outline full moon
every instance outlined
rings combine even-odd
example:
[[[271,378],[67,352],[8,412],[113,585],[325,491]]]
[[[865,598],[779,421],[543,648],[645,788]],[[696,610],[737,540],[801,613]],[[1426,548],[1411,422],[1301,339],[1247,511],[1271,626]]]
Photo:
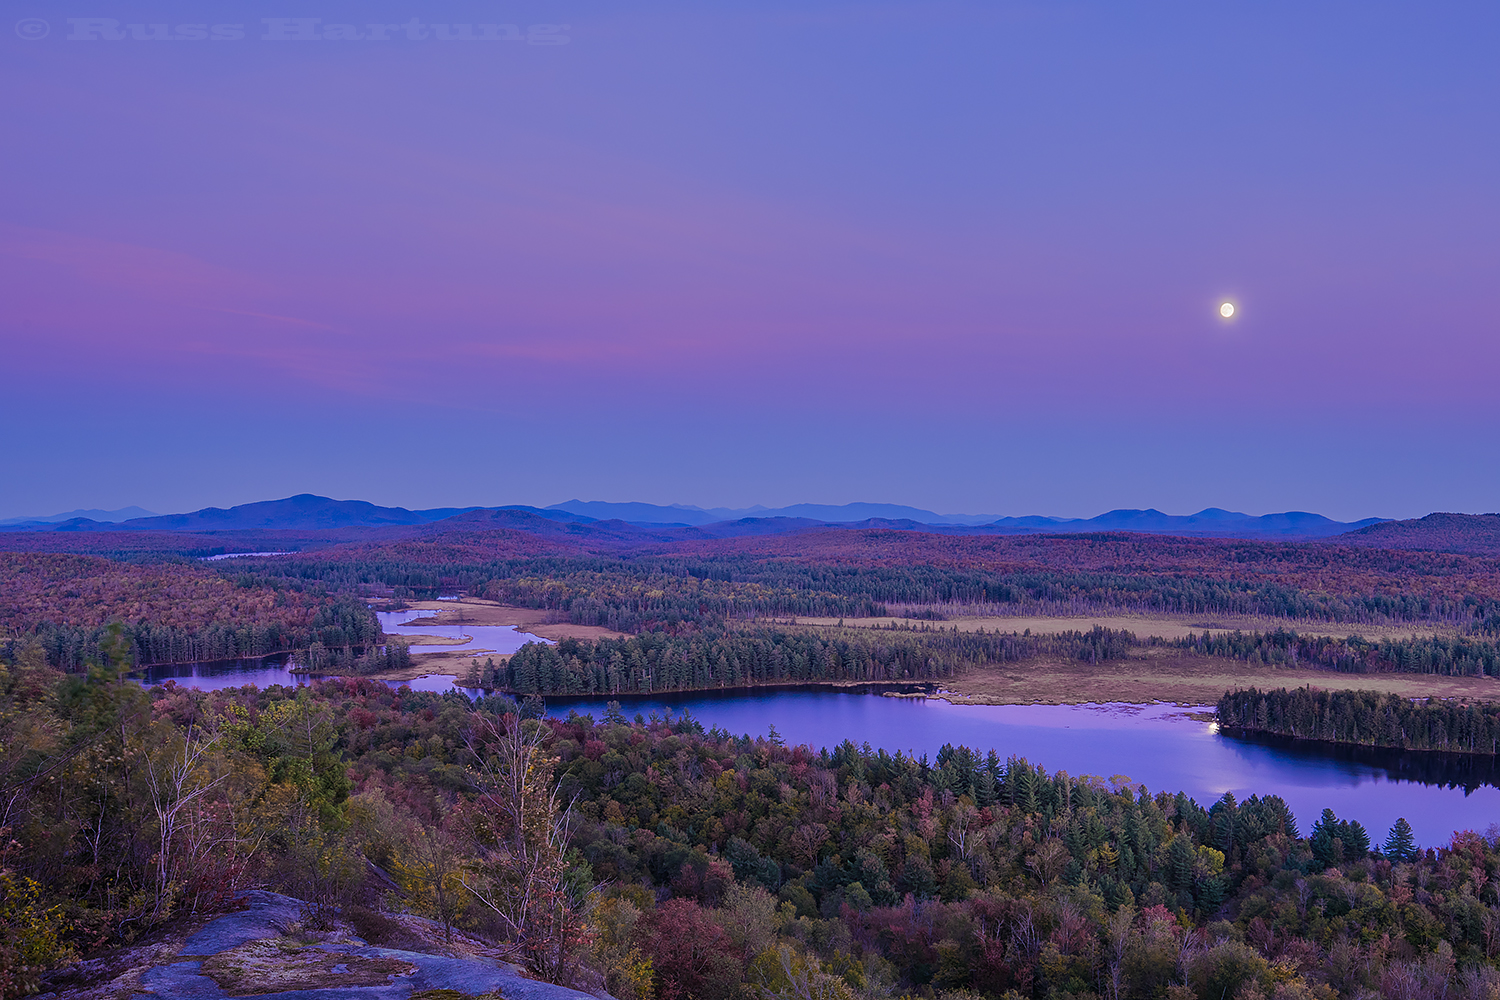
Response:
[[[1235,307],[1233,303],[1225,302],[1219,308],[1219,312],[1222,317],[1226,319],[1231,318],[1235,312]]]

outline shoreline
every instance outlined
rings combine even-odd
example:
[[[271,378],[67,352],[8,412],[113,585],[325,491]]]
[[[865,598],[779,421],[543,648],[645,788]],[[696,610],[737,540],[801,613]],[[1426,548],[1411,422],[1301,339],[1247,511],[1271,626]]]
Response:
[[[1283,743],[1289,746],[1341,747],[1383,753],[1418,754],[1455,758],[1487,760],[1500,763],[1500,752],[1469,751],[1426,747],[1405,747],[1343,740],[1296,736],[1267,729],[1220,724],[1220,730],[1226,734],[1240,738],[1269,743]]]
[[[1238,690],[1312,687],[1327,690],[1363,690],[1414,698],[1466,698],[1500,703],[1500,679],[1397,672],[1359,673],[1264,665],[1159,647],[1134,650],[1130,656],[1093,663],[1050,657],[973,668],[944,680],[945,697],[954,704],[1056,704],[1168,702],[1184,706],[1216,704],[1225,693]]]
[[[1205,656],[1162,657],[1153,649],[1147,655],[1094,664],[1044,659],[992,665],[941,679],[857,680],[790,680],[728,686],[676,688],[623,692],[553,692],[540,695],[547,700],[572,701],[693,697],[740,697],[775,691],[829,691],[941,700],[956,706],[1099,705],[1172,705],[1186,709],[1212,708],[1228,692],[1252,688],[1269,689],[1309,686],[1319,689],[1373,691],[1409,698],[1465,699],[1500,703],[1500,679],[1393,673],[1363,674],[1267,667],[1252,669],[1241,663]],[[436,676],[452,676],[460,683],[481,658],[503,659],[504,654],[433,651],[414,655],[411,666],[362,676],[381,681],[401,682]],[[522,699],[526,693],[495,687],[486,691]],[[331,670],[297,676],[323,678],[341,675]]]
[[[415,620],[405,624],[415,627],[419,625],[459,627],[470,625],[510,626],[520,632],[555,642],[570,638],[589,640],[604,638],[628,638],[629,634],[597,626],[580,625],[552,620],[557,616],[548,610],[523,608],[480,598],[466,597],[455,601],[412,601],[404,603],[401,609],[435,611],[435,615]]]

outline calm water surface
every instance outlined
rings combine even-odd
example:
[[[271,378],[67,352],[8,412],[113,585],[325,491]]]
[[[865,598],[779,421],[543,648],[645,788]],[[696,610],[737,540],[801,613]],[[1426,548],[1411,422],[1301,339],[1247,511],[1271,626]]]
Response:
[[[1423,845],[1443,845],[1456,829],[1484,830],[1500,820],[1500,768],[1494,758],[1449,757],[1234,737],[1174,706],[955,706],[943,701],[823,691],[780,691],[773,693],[620,699],[627,716],[689,712],[707,728],[716,726],[736,734],[766,735],[772,724],[788,743],[830,748],[844,741],[932,757],[945,742],[1021,756],[1050,770],[1107,778],[1121,774],[1153,791],[1185,792],[1205,807],[1229,791],[1241,799],[1251,794],[1278,794],[1288,802],[1305,834],[1323,808],[1362,822],[1378,841],[1399,815],[1408,818]],[[140,674],[143,684],[159,684],[169,679],[199,689],[305,683],[282,658],[157,666]],[[573,710],[603,719],[607,702],[553,699],[547,711],[558,718]],[[402,683],[417,691],[454,691],[454,676],[433,675]],[[454,631],[467,636],[488,629],[513,634],[513,629],[479,626]]]
[[[263,688],[272,684],[299,685],[307,683],[308,677],[290,672],[294,662],[283,655],[263,658],[163,665],[149,668],[137,675],[144,684],[151,686],[172,679],[184,686],[208,690],[251,684]],[[469,641],[457,645],[412,646],[410,650],[418,667],[424,652],[459,652],[509,654],[529,642],[550,642],[506,626],[437,626],[420,624],[420,619],[434,616],[438,613],[427,609],[376,613],[384,631],[392,635],[428,634],[452,638],[469,637]],[[457,676],[449,674],[433,674],[398,683],[419,691],[444,692],[454,689]],[[478,691],[464,690],[471,698]]]
[[[291,662],[285,655],[255,659],[245,659],[159,665],[150,667],[132,675],[147,687],[161,684],[168,680],[174,680],[181,686],[204,690],[216,690],[224,688],[237,688],[247,684],[262,688],[275,684],[290,686],[307,683],[307,677],[290,673]]]
[[[181,686],[204,690],[236,688],[249,684],[261,688],[276,684],[288,686],[303,686],[314,680],[329,679],[322,676],[315,678],[291,672],[292,663],[284,656],[261,658],[152,666],[134,675],[145,686],[156,686],[173,679]],[[405,681],[387,682],[392,687],[406,686],[413,690],[440,693],[457,689],[472,698],[481,693],[476,689],[456,688],[457,676],[449,674],[431,674]]]
[[[461,625],[449,626],[425,625],[419,620],[435,616],[438,612],[429,610],[406,610],[394,612],[376,612],[385,633],[391,635],[431,635],[449,638],[470,638],[466,643],[451,645],[414,645],[409,648],[414,657],[426,652],[483,652],[499,654],[513,653],[529,642],[551,642],[507,626]]]
[[[745,696],[620,700],[627,715],[688,711],[707,728],[717,726],[736,734],[765,735],[772,723],[788,743],[830,748],[845,740],[932,757],[945,742],[1021,756],[1052,771],[1064,770],[1074,775],[1125,776],[1153,791],[1183,791],[1206,807],[1230,791],[1240,800],[1251,794],[1278,794],[1291,806],[1304,836],[1325,806],[1347,819],[1359,819],[1379,841],[1399,815],[1409,819],[1421,844],[1443,845],[1456,829],[1484,829],[1500,821],[1500,790],[1495,787],[1495,761],[1333,748],[1237,738],[1220,733],[1215,723],[1190,719],[1188,711],[1174,706],[955,706],[943,701],[828,692],[780,692]],[[564,716],[571,710],[603,718],[605,701],[549,703],[549,715]]]

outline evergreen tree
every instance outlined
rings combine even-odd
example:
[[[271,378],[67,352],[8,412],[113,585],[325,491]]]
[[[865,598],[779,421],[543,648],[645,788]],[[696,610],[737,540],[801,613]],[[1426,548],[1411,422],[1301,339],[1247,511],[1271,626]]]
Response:
[[[1403,817],[1397,820],[1390,830],[1382,848],[1382,853],[1393,862],[1411,862],[1416,860],[1419,854],[1415,846],[1412,828],[1407,820]]]
[[[1170,887],[1181,892],[1191,889],[1193,882],[1193,864],[1195,857],[1193,844],[1185,833],[1174,838],[1169,846],[1166,868]]]
[[[1228,792],[1210,809],[1210,818],[1215,839],[1219,848],[1227,855],[1232,855],[1236,837],[1236,823],[1238,816],[1238,805],[1232,793]]]
[[[1325,867],[1335,866],[1343,860],[1343,840],[1339,837],[1340,822],[1332,810],[1325,807],[1310,833],[1309,845],[1317,861]]]
[[[1007,784],[1012,788],[1013,803],[1028,815],[1038,812],[1040,808],[1037,793],[1037,783],[1036,776],[1024,762],[1014,761],[1007,776]]]
[[[1352,858],[1362,857],[1369,853],[1371,843],[1369,835],[1363,826],[1357,821],[1345,821],[1340,823],[1338,838],[1343,842],[1345,858]]]

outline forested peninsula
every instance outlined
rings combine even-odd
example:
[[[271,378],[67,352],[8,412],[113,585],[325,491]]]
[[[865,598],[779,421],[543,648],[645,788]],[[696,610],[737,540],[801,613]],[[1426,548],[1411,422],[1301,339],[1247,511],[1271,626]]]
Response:
[[[1500,753],[1500,704],[1430,699],[1417,700],[1365,691],[1324,691],[1305,687],[1293,690],[1258,691],[1254,689],[1227,692],[1216,706],[1220,724],[1228,728],[1313,740],[1398,749],[1489,755]]]

